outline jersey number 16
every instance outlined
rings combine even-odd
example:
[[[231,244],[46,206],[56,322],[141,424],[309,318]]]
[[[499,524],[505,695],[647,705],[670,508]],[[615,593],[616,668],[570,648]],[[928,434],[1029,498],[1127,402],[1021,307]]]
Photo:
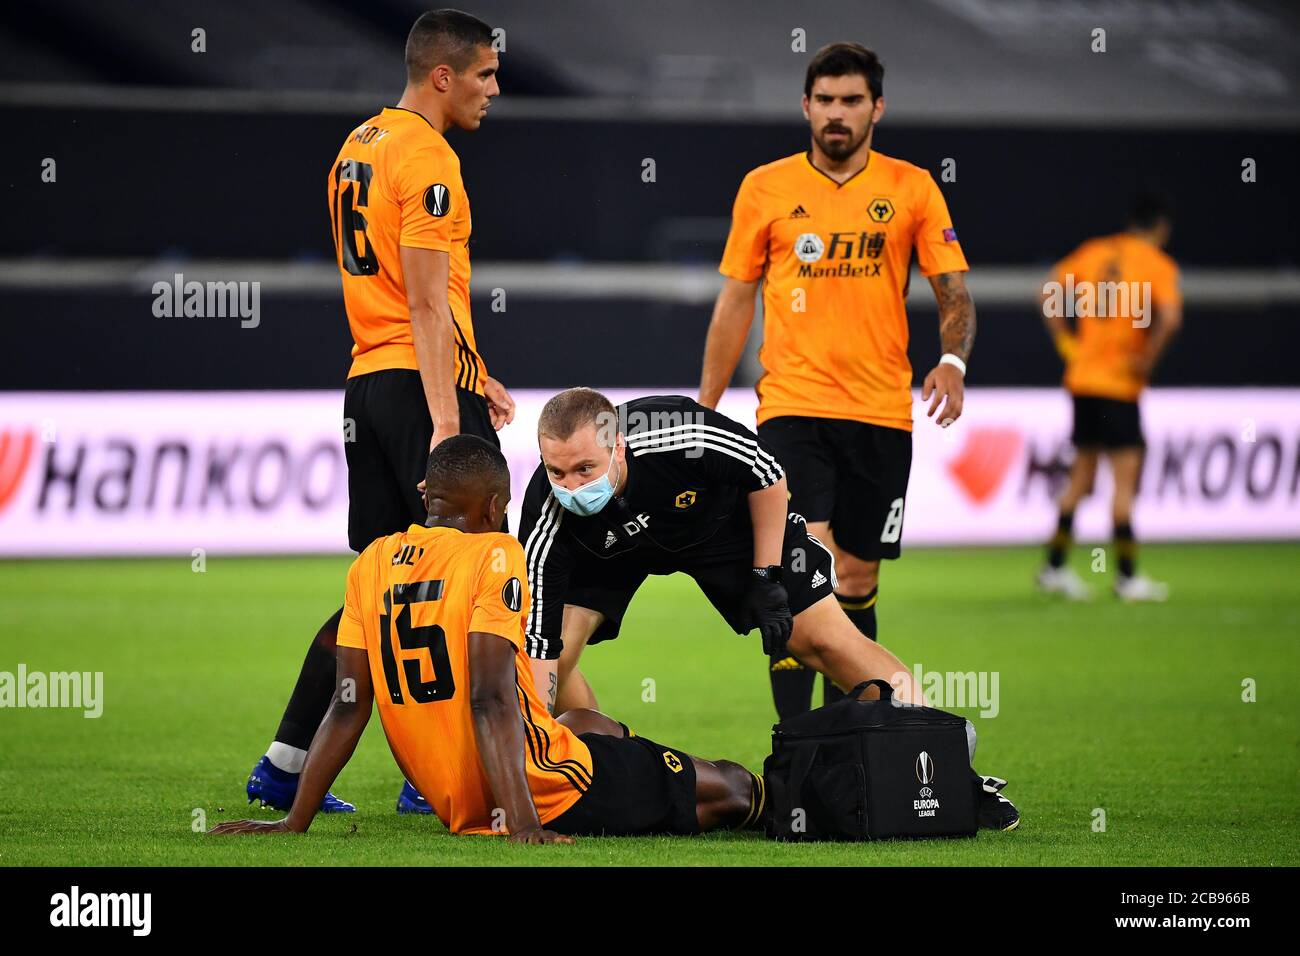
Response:
[[[335,170],[333,188],[335,199],[331,209],[333,233],[342,266],[350,275],[365,276],[379,274],[379,264],[366,234],[367,222],[363,210],[367,207],[369,186],[372,178],[373,168],[371,164],[351,159],[340,160]]]

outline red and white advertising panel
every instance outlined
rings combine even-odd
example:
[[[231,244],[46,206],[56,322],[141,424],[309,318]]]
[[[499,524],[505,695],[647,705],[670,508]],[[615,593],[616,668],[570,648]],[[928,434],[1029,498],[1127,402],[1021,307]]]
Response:
[[[346,551],[347,490],[341,391],[292,392],[6,393],[0,398],[0,556],[23,556],[223,553],[298,553]],[[1300,538],[1300,389],[1153,389],[1141,400],[1148,448],[1135,526],[1143,539]],[[972,389],[961,421],[944,430],[925,419],[917,398],[913,464],[904,520],[905,545],[1041,542],[1054,528],[1053,499],[1068,468],[1070,408],[1067,396],[1058,389]],[[514,477],[513,528],[526,483],[538,461],[534,426],[548,392],[517,392],[518,416],[500,435]],[[1103,467],[1095,494],[1079,511],[1076,532],[1084,539],[1108,537],[1109,478]],[[747,389],[730,391],[719,409],[752,428],[756,399]],[[609,391],[615,403],[647,392]]]

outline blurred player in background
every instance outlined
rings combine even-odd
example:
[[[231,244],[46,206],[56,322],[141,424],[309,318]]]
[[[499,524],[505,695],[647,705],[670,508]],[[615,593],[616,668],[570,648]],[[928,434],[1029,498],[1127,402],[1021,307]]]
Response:
[[[453,834],[508,834],[511,843],[571,843],[570,834],[691,834],[720,827],[754,827],[762,820],[765,792],[762,779],[734,762],[702,760],[631,734],[625,726],[593,710],[572,710],[557,721],[536,693],[523,628],[531,612],[523,546],[500,530],[510,496],[510,474],[497,447],[476,436],[461,435],[442,442],[429,456],[425,488],[428,518],[375,541],[358,556],[348,573],[345,604],[338,635],[337,687],[329,714],[311,745],[300,791],[286,820],[228,822],[213,829],[216,834],[306,832],[327,790],[352,754],[377,702],[386,737],[401,769],[430,798],[440,818]]]
[[[1126,232],[1089,240],[1056,265],[1042,295],[1043,318],[1065,364],[1064,383],[1073,400],[1073,442],[1077,453],[1061,500],[1057,529],[1049,544],[1046,563],[1037,576],[1038,589],[1075,600],[1088,600],[1092,591],[1066,563],[1076,508],[1093,489],[1099,459],[1105,454],[1115,480],[1112,507],[1114,545],[1118,560],[1115,594],[1128,601],[1164,601],[1168,595],[1168,586],[1137,573],[1137,545],[1131,519],[1145,453],[1138,399],[1155,366],[1183,322],[1178,266],[1163,250],[1172,232],[1172,217],[1167,203],[1158,196],[1144,195],[1135,199]],[[1071,312],[1076,320],[1075,331],[1067,323]]]
[[[475,131],[499,90],[496,75],[499,64],[488,25],[453,9],[422,14],[412,28],[404,51],[408,83],[396,107],[384,109],[351,131],[328,174],[328,200],[347,316],[354,343],[344,402],[345,448],[348,470],[350,547],[359,552],[376,539],[425,519],[418,487],[430,449],[452,435],[470,433],[499,446],[495,431],[513,419],[514,403],[505,389],[489,376],[476,348],[469,298],[471,214],[458,159],[443,135],[451,127]],[[291,806],[309,745],[328,708],[334,690],[340,609],[322,626],[309,649],[273,743],[249,776],[247,796],[282,810]],[[408,783],[398,799],[398,812],[429,812],[430,807]],[[322,811],[351,813],[353,806],[326,793]]]
[[[875,53],[855,43],[835,43],[817,52],[807,70],[802,108],[812,131],[810,150],[756,168],[745,177],[735,201],[731,229],[720,270],[727,279],[715,305],[704,356],[699,402],[715,408],[735,371],[753,319],[758,283],[764,281],[764,343],[759,355],[764,371],[758,383],[758,436],[789,469],[790,509],[807,517],[808,532],[834,552],[838,602],[860,632],[873,641],[877,636],[876,608],[880,560],[899,558],[912,449],[912,372],[907,353],[909,330],[904,303],[913,253],[933,289],[939,305],[942,357],[924,379],[922,397],[941,426],[962,415],[965,370],[975,336],[975,309],[962,275],[968,268],[942,194],[927,170],[871,150],[874,126],[884,114],[883,67]],[[775,707],[783,719],[809,709],[815,674],[793,657],[781,655],[769,663]],[[831,681],[824,682],[827,703],[841,694]]]

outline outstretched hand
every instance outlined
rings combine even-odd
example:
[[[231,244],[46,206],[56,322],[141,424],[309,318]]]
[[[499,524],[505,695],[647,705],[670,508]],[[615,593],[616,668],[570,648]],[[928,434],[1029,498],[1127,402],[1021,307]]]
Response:
[[[287,826],[287,818],[276,821],[262,821],[248,820],[228,821],[217,825],[208,831],[208,835],[233,835],[287,833],[294,832]]]
[[[539,827],[535,827],[511,833],[507,839],[507,843],[530,845],[563,844],[573,845],[575,841],[572,837]]]

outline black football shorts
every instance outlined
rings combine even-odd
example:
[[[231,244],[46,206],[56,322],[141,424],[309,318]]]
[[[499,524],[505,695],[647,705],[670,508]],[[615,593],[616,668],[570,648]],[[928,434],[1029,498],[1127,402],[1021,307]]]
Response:
[[[1087,449],[1115,449],[1145,446],[1145,442],[1141,427],[1139,407],[1137,401],[1127,401],[1101,397],[1077,395],[1073,397],[1073,428],[1071,440],[1076,448]]]
[[[348,379],[344,397],[345,453],[348,469],[349,510],[348,529],[350,548],[359,553],[377,538],[405,530],[412,523],[423,524],[427,514],[416,486],[425,476],[433,428],[419,371],[391,368]],[[485,398],[476,393],[457,388],[461,433],[477,435],[499,448],[499,440],[492,426]]]
[[[646,738],[634,736],[618,737],[586,732],[578,738],[589,747],[592,759],[592,782],[586,793],[564,813],[545,824],[545,828],[568,835],[623,836],[653,834],[691,835],[700,832],[697,813],[696,774],[693,762],[684,752],[664,747]]]
[[[635,550],[611,559],[586,558],[573,570],[563,603],[598,611],[605,617],[588,644],[617,638],[626,610],[638,588],[649,574],[685,573],[694,579],[706,597],[736,633],[744,633],[742,617],[744,599],[753,580],[753,535],[747,526],[735,534],[722,531],[704,543],[684,551],[658,557],[659,564],[650,565],[642,561]],[[836,586],[832,555],[824,545],[808,534],[806,521],[799,514],[790,513],[787,520],[783,549],[783,584],[787,592],[791,613],[796,615],[832,593]]]
[[[829,521],[837,547],[863,560],[895,559],[900,556],[904,509],[912,455],[912,435],[909,431],[849,420],[792,416],[780,416],[761,423],[756,431],[785,469],[791,497],[790,508],[812,522]]]

